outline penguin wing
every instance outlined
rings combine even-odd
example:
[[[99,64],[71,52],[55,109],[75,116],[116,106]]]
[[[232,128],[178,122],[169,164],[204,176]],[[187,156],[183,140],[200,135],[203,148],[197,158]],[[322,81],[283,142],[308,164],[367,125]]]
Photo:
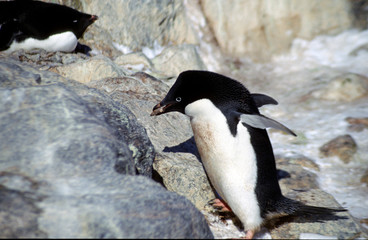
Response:
[[[241,113],[239,118],[241,122],[255,128],[265,129],[268,128],[272,128],[281,130],[285,132],[294,136],[296,136],[296,134],[288,128],[282,124],[274,120],[269,118],[262,115],[250,114],[245,114]]]
[[[276,105],[279,103],[276,100],[271,97],[264,94],[256,93],[252,93],[251,95],[255,103],[258,108],[264,106],[262,105],[271,104]]]

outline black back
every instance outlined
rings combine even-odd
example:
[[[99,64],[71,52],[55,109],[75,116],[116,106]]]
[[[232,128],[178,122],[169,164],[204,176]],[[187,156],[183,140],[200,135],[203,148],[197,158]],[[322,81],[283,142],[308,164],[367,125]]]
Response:
[[[54,34],[71,31],[75,34],[77,38],[81,37],[88,26],[93,23],[95,19],[89,14],[82,13],[76,10],[66,6],[38,1],[28,0],[17,0],[13,1],[0,1],[0,22],[1,26],[0,31],[0,50],[8,48],[14,39],[20,42],[30,37],[41,40],[45,39]]]

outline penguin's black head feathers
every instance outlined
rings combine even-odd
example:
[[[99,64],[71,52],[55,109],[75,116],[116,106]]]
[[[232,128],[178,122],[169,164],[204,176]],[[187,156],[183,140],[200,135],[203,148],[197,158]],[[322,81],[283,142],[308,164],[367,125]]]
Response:
[[[165,98],[160,103],[155,106],[151,115],[158,115],[169,112],[176,111],[183,113],[187,105],[201,99],[208,99],[219,108],[226,111],[231,110],[246,113],[258,113],[258,109],[250,93],[240,82],[216,73],[207,71],[196,71],[192,70],[190,71],[186,71],[181,73],[174,84],[169,91]]]

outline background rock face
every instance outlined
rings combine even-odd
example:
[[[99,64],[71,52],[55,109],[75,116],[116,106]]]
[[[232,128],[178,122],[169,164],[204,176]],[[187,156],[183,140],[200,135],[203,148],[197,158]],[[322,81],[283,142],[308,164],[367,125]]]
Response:
[[[354,5],[347,0],[328,0],[324,1],[314,0],[292,1],[294,0],[269,1],[233,0],[230,4],[223,0],[191,0],[199,3],[204,18],[200,24],[203,28],[206,22],[212,31],[216,42],[224,53],[237,57],[247,56],[257,61],[267,61],[275,54],[282,53],[289,49],[294,38],[310,39],[321,34],[335,34],[352,27],[356,19],[362,18],[362,11],[358,11],[358,2]],[[183,6],[194,4],[178,0],[137,1],[133,0],[115,1],[102,1],[84,0],[76,1],[60,0],[56,2],[63,3],[86,12],[98,15],[99,19],[89,29],[85,35],[86,43],[92,43],[108,56],[118,56],[117,49],[114,43],[120,44],[134,51],[141,50],[144,46],[152,48],[157,42],[161,45],[199,44],[199,37],[194,30],[193,22],[187,18],[187,9]],[[88,32],[100,33],[103,38],[93,35]],[[356,12],[356,18],[352,14]]]
[[[322,34],[334,34],[351,27],[353,19],[349,14],[350,4],[344,0],[339,1],[329,0],[326,1],[310,0],[292,1],[294,0],[268,1],[237,0],[230,2],[219,0],[201,0],[203,10],[222,50],[230,55],[239,57],[245,54],[256,60],[264,60],[269,59],[272,55],[281,53],[288,49],[295,38],[311,39],[316,36]]]
[[[127,46],[133,51],[140,50],[145,46],[153,47],[155,41],[162,45],[171,43],[175,44],[188,43],[198,43],[193,31],[187,21],[185,14],[185,10],[182,1],[161,0],[155,1],[137,1],[133,0],[123,1],[99,1],[87,0],[82,2],[83,11],[88,12],[92,12],[100,17],[96,26],[101,27],[111,35],[113,42]]]

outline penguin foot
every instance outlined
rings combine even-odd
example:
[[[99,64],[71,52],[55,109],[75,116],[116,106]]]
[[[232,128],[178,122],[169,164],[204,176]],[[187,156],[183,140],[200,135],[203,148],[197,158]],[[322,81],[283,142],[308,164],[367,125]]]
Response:
[[[220,199],[214,199],[210,201],[209,200],[209,204],[213,206],[216,209],[222,212],[232,212],[231,208],[230,208],[224,200]]]
[[[255,233],[254,230],[248,230],[246,234],[245,239],[253,239]]]

